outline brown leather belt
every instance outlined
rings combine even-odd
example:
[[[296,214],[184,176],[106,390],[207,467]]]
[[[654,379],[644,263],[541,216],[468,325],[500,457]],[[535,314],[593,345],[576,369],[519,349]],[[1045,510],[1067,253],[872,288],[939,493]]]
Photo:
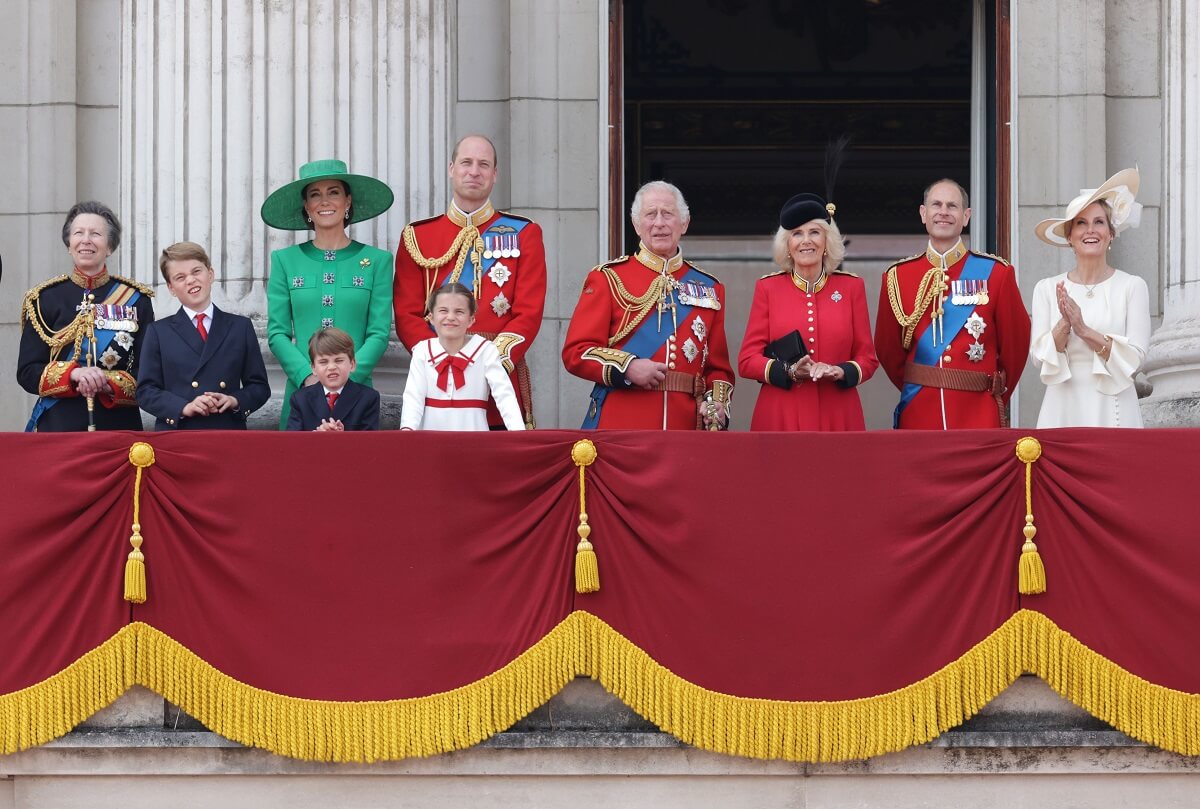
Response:
[[[922,386],[971,392],[990,392],[995,400],[999,410],[1001,427],[1009,427],[1008,411],[1003,397],[1006,392],[1006,376],[1003,369],[999,369],[993,374],[963,369],[953,369],[910,363],[905,366],[904,381]]]
[[[676,371],[668,370],[664,381],[655,385],[651,390],[686,393],[697,398],[702,398],[706,391],[703,377]]]

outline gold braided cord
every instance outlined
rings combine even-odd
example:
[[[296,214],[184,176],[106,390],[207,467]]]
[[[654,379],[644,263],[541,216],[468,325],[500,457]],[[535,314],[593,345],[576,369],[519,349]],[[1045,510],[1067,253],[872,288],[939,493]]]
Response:
[[[624,313],[616,334],[608,339],[608,346],[611,347],[621,341],[639,326],[654,306],[662,300],[667,290],[671,285],[671,280],[661,274],[657,275],[643,294],[635,297],[628,291],[619,275],[607,266],[602,266],[600,270],[606,278],[612,295]]]
[[[86,653],[59,672],[29,687],[0,696],[0,754],[9,754],[42,744],[64,735],[89,717],[110,704],[135,684],[134,667],[137,629],[131,625],[122,628],[99,646]],[[11,661],[12,650],[6,650]]]
[[[707,690],[672,673],[597,616],[575,610],[534,645],[496,672],[454,690],[408,699],[354,702],[303,699],[261,690],[227,676],[157,628],[134,622],[56,675],[21,691],[0,696],[0,753],[15,752],[59,737],[135,683],[152,689],[227,738],[292,758],[338,762],[394,760],[467,748],[507,728],[562,689],[576,674],[590,676],[648,720],[685,742],[710,751],[756,758],[824,762],[867,758],[921,744],[964,722],[1026,671],[1038,675],[1065,698],[1132,737],[1182,755],[1200,755],[1200,696],[1152,684],[1091,650],[1041,613],[1021,609],[958,659],[917,682],[885,694],[844,701],[787,701],[740,697]]]
[[[448,280],[452,283],[459,281],[468,255],[470,254],[474,270],[473,291],[478,299],[481,284],[483,242],[478,229],[472,224],[468,224],[460,230],[447,251],[442,256],[435,259],[426,257],[421,251],[417,242],[414,226],[408,224],[402,232],[402,240],[409,255],[417,265],[425,271],[425,298],[427,302],[436,284],[436,278],[429,273],[438,269],[454,258],[453,268]]]
[[[944,284],[940,281],[943,270],[935,266],[925,273],[918,287],[914,302],[914,307],[911,313],[905,313],[900,299],[901,295],[897,267],[893,266],[886,272],[886,283],[892,311],[897,321],[904,330],[903,334],[902,345],[906,350],[911,347],[915,329],[925,311],[944,290]]]

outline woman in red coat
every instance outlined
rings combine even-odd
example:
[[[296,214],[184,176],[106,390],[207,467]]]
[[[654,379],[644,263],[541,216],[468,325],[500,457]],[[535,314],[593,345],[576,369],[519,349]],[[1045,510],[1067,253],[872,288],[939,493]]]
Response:
[[[873,345],[863,280],[855,275],[837,270],[845,254],[843,238],[823,198],[806,192],[790,199],[780,212],[780,226],[774,241],[774,257],[781,270],[763,277],[757,283],[738,365],[740,376],[763,383],[751,421],[751,430],[865,430],[865,421],[856,387],[870,378],[878,365]]]

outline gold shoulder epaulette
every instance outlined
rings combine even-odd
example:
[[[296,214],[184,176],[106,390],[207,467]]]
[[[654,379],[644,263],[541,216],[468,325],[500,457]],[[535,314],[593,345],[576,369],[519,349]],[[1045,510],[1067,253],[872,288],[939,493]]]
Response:
[[[969,250],[969,252],[979,256],[993,259],[1006,266],[1012,266],[1008,260],[1001,256],[976,250]]]
[[[785,274],[788,271],[780,269],[760,276],[760,280],[781,275]]]
[[[856,278],[861,277],[857,274],[844,270],[838,269],[833,271],[832,270],[832,274],[842,275]]]
[[[918,259],[925,255],[924,251],[907,257],[899,259],[888,267],[885,273],[888,272],[902,264]]]
[[[110,274],[110,278],[137,289],[141,293],[150,297],[154,297],[155,293],[153,288],[135,280],[122,276]]]
[[[593,267],[592,272],[602,271],[611,267],[617,264],[625,262],[629,259],[629,255],[623,255],[600,264]]]
[[[689,266],[694,270],[704,276],[712,280],[713,283],[720,283],[718,279],[713,275],[693,264],[689,262]]]
[[[63,274],[44,281],[27,291],[23,299],[19,321],[19,325],[23,326],[26,321],[30,319],[30,315],[41,292],[47,288],[67,280],[70,276],[67,274]]]

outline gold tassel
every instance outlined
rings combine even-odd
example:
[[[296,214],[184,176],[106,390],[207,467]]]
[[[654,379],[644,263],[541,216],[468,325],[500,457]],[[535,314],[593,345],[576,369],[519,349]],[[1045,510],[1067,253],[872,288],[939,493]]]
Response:
[[[1019,593],[1023,595],[1039,594],[1046,592],[1046,575],[1043,562],[1033,540],[1037,533],[1032,512],[1031,483],[1032,465],[1041,457],[1042,449],[1039,441],[1032,437],[1024,437],[1016,443],[1016,454],[1019,460],[1025,464],[1025,489],[1026,507],[1025,524],[1023,528],[1024,542],[1019,562]]]
[[[585,485],[585,469],[595,461],[597,453],[594,443],[587,439],[581,439],[574,444],[571,454],[572,460],[578,466],[580,503],[580,520],[577,532],[580,538],[577,548],[575,563],[575,584],[577,593],[588,593],[597,592],[600,587],[597,558],[589,539],[591,531],[586,510]]]
[[[135,442],[129,450],[129,461],[137,467],[134,486],[132,534],[129,541],[134,548],[128,555],[125,567],[124,584],[124,600],[136,604],[143,604],[147,599],[147,591],[145,565],[145,558],[141,548],[143,541],[140,522],[140,487],[143,471],[155,462],[154,449],[146,442]]]

